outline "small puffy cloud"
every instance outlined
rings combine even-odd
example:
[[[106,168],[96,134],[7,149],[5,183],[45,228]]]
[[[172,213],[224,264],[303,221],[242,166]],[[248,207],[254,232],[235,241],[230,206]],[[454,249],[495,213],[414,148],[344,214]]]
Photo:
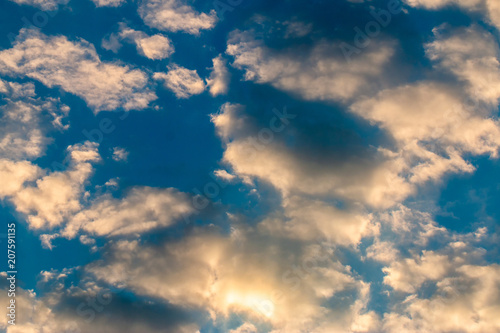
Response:
[[[120,39],[118,34],[113,33],[109,35],[104,37],[101,42],[101,46],[103,49],[117,53],[122,46]]]
[[[394,89],[384,90],[374,97],[359,101],[351,106],[351,111],[369,120],[385,129],[399,142],[404,145],[417,141],[432,140],[438,140],[444,144],[448,143],[459,146],[469,151],[479,154],[488,152],[494,154],[498,144],[497,139],[498,129],[494,120],[488,118],[484,119],[475,113],[481,110],[470,109],[458,92],[445,85],[432,82],[422,82],[412,85],[402,86]]]
[[[159,72],[154,74],[153,77],[156,80],[163,81],[166,88],[174,92],[175,96],[179,98],[189,98],[190,96],[199,94],[203,93],[205,89],[205,85],[203,81],[199,76],[195,70],[190,70],[175,64],[168,67],[168,73]]]
[[[52,250],[54,246],[52,243],[52,240],[58,238],[60,234],[56,233],[54,234],[41,234],[39,238],[42,244],[42,247],[46,249]]]
[[[141,2],[138,11],[144,22],[149,26],[160,30],[176,32],[181,31],[191,34],[199,34],[200,30],[205,30],[213,28],[217,21],[217,16],[214,9],[208,14],[196,12],[193,7],[187,4],[185,0],[146,0]]]
[[[92,0],[96,6],[97,7],[118,7],[122,5],[122,4],[126,2],[126,0]]]
[[[392,43],[379,42],[376,49],[368,48],[360,55],[348,62],[342,53],[338,43],[334,42],[320,42],[305,52],[303,48],[299,49],[290,48],[280,51],[273,50],[264,45],[262,41],[256,39],[251,32],[234,31],[229,39],[226,53],[234,57],[233,66],[245,71],[245,79],[261,83],[267,83],[278,89],[297,94],[306,99],[311,100],[336,101],[346,101],[369,89],[374,87],[379,80],[384,67],[392,56],[394,52]]]
[[[155,60],[161,60],[167,58],[174,53],[174,47],[170,39],[165,36],[161,34],[157,34],[150,36],[143,32],[134,30],[130,28],[123,24],[120,24],[120,32],[119,34],[120,38],[135,44],[138,52],[142,55],[150,59]]]
[[[209,78],[206,79],[207,85],[209,88],[210,95],[214,96],[223,95],[227,93],[230,79],[230,74],[226,66],[226,61],[222,57],[222,55],[220,55],[213,59],[213,68]]]
[[[68,0],[9,0],[21,5],[27,5],[39,8],[43,10],[52,11],[57,9],[60,4],[66,4],[70,1]]]
[[[126,161],[128,157],[129,153],[128,151],[123,148],[118,147],[114,147],[113,150],[112,156],[113,160],[118,161]]]
[[[225,170],[215,170],[214,173],[215,176],[219,178],[229,182],[234,180],[237,178],[236,176],[229,173]]]
[[[375,260],[384,263],[392,263],[397,259],[399,255],[398,250],[394,248],[393,244],[389,242],[382,241],[376,240],[371,246],[367,248],[366,253],[366,258]]]
[[[167,227],[186,216],[191,215],[194,211],[188,196],[172,188],[164,189],[158,189],[147,187],[133,188],[123,199],[115,199],[107,195],[95,199],[89,207],[79,212],[71,218],[61,235],[70,238],[74,238],[80,229],[90,234],[101,236],[111,236],[141,234],[153,230]]]
[[[49,87],[57,86],[84,99],[90,107],[97,112],[103,110],[113,110],[118,108],[131,109],[144,109],[157,97],[148,87],[148,77],[144,72],[120,65],[101,61],[93,45],[83,40],[76,42],[69,41],[65,36],[47,36],[37,31],[22,29],[13,47],[0,52],[0,73],[12,76],[25,76],[39,81]]]
[[[283,22],[283,24],[286,28],[285,38],[292,38],[299,37],[297,38],[303,37],[309,34],[312,30],[312,24],[307,24],[303,22],[295,20],[291,20],[293,21],[287,21]]]

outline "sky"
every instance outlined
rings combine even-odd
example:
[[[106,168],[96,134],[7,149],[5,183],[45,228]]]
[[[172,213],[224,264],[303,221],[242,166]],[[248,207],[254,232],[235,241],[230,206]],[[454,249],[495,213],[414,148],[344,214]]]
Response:
[[[0,333],[301,333],[500,332],[500,207],[500,123],[498,117],[500,93],[500,2],[496,0],[330,0],[299,1],[227,0],[0,0],[0,246],[6,255],[8,225],[16,224],[16,320],[13,326],[7,314],[0,316]],[[10,304],[7,254],[0,262],[0,302],[4,310]]]

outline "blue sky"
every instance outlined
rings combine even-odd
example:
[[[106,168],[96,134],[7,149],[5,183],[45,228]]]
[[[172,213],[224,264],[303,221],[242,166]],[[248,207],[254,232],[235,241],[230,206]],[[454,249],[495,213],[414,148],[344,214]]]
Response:
[[[0,320],[0,332],[116,332],[233,333],[288,332],[500,332],[499,200],[500,80],[499,43],[500,7],[495,0],[416,0],[254,1],[240,0],[200,1],[168,0],[0,0],[0,218],[6,234],[8,222],[17,222],[17,325]],[[7,257],[1,263],[1,302],[7,304]]]

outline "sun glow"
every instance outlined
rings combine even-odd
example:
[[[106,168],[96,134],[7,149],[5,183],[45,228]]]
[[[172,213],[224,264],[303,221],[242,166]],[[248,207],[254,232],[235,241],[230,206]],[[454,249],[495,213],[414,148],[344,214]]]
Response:
[[[273,316],[275,308],[273,302],[267,298],[261,295],[253,294],[243,294],[235,292],[229,292],[226,298],[227,305],[237,307],[244,310],[251,310],[256,313],[265,317],[270,318]]]

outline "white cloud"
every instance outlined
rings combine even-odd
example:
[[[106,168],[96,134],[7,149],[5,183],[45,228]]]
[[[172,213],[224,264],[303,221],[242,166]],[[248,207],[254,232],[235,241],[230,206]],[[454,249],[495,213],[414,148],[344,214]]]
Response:
[[[206,81],[210,94],[213,96],[223,95],[227,93],[230,79],[230,74],[226,66],[226,61],[222,57],[222,55],[220,55],[213,59],[213,68],[209,78]]]
[[[303,37],[309,34],[312,30],[312,25],[311,23],[307,24],[303,22],[295,20],[291,20],[293,21],[287,21],[283,22],[283,24],[286,28],[285,38]]]
[[[84,190],[85,183],[93,171],[91,163],[98,161],[100,157],[97,151],[97,145],[93,143],[87,142],[83,145],[76,145],[68,147],[72,163],[67,171],[57,171],[47,175],[37,180],[34,186],[26,186],[13,194],[11,200],[15,206],[17,211],[28,216],[27,220],[30,227],[35,229],[48,228],[53,228],[60,225],[66,220],[81,209],[81,205],[80,201]]]
[[[165,36],[161,34],[156,34],[152,36],[148,36],[146,33],[128,28],[125,24],[121,24],[119,36],[123,39],[135,44],[138,52],[142,55],[150,59],[155,60],[161,60],[167,58],[174,53],[174,47],[170,39]]]
[[[118,147],[114,147],[113,150],[113,154],[112,156],[113,160],[118,161],[126,161],[128,157],[129,153],[128,151],[123,148]]]
[[[174,32],[181,31],[191,34],[199,34],[200,30],[205,30],[213,28],[216,24],[217,18],[215,11],[213,10],[208,14],[197,12],[183,0],[145,0],[140,4],[138,11],[141,17],[148,26],[161,30]]]
[[[42,247],[47,249],[52,250],[53,248],[52,240],[57,238],[60,235],[57,233],[53,234],[43,234],[39,236],[39,238],[42,244]]]
[[[14,82],[8,82],[0,79],[0,94],[5,95],[2,99],[3,105],[0,106],[0,110],[2,114],[0,118],[0,153],[4,158],[8,158],[12,160],[19,160],[26,159],[31,160],[43,155],[46,147],[51,141],[46,135],[50,128],[55,128],[61,130],[67,129],[70,125],[62,123],[69,111],[69,107],[60,103],[59,99],[49,98],[35,98],[35,91],[33,83],[25,83],[21,84]],[[45,123],[48,115],[52,118],[51,125]]]
[[[56,10],[60,4],[66,5],[69,1],[69,0],[9,0],[15,2],[20,5],[27,5],[39,8],[43,10],[52,11],[52,10]]]
[[[444,8],[448,6],[457,6],[469,11],[474,12],[479,12],[483,14],[492,24],[498,28],[500,28],[500,5],[497,0],[404,0],[407,4],[413,7],[421,7],[432,10],[436,10]]]
[[[383,282],[396,290],[411,293],[416,291],[425,281],[430,280],[437,281],[445,276],[447,272],[451,269],[452,265],[447,256],[438,254],[432,251],[424,251],[420,257],[414,258],[407,258],[403,260],[392,263],[389,267],[385,267],[383,271],[386,275]]]
[[[42,271],[39,276],[38,287],[44,290],[43,296],[38,295],[32,290],[26,290],[16,285],[16,325],[7,324],[8,317],[4,315],[0,318],[0,330],[9,333],[63,333],[96,332],[119,333],[158,333],[167,331],[174,333],[194,333],[199,329],[196,324],[189,322],[188,316],[179,310],[164,308],[160,309],[150,302],[142,300],[135,301],[133,305],[119,294],[99,285],[85,277],[74,284],[67,281],[71,278],[75,280],[75,269],[64,269],[60,271]],[[0,303],[9,305],[8,289],[5,272],[0,272],[1,281],[0,294]]]
[[[225,142],[223,161],[232,167],[233,172],[241,178],[256,177],[271,184],[285,196],[297,194],[315,195],[326,197],[342,197],[380,207],[390,206],[412,193],[414,188],[398,175],[401,166],[391,160],[380,162],[381,158],[353,154],[342,158],[320,159],[308,156],[306,152],[292,150],[278,140],[263,143],[259,141],[257,131],[252,125],[252,120],[244,114],[243,107],[237,105],[225,104],[219,113],[212,116],[212,120],[219,135]]]
[[[466,83],[468,92],[472,99],[476,99],[497,106],[500,95],[500,63],[498,59],[499,51],[497,44],[493,36],[489,33],[477,27],[472,27],[461,30],[455,30],[448,34],[444,33],[442,34],[441,29],[434,29],[436,37],[435,41],[426,45],[426,51],[429,58],[437,62],[438,66],[443,68],[455,74],[457,78]]]
[[[432,82],[422,82],[415,84],[382,91],[374,97],[359,101],[351,106],[351,111],[379,126],[387,131],[396,141],[397,146],[394,152],[383,150],[392,160],[392,164],[400,167],[396,174],[400,177],[404,177],[406,183],[411,186],[422,184],[428,181],[439,181],[446,173],[470,173],[476,169],[465,159],[466,154],[498,156],[498,150],[500,146],[500,128],[497,120],[484,114],[484,110],[468,106],[466,96],[446,85]]]
[[[3,198],[14,195],[22,189],[25,183],[37,179],[41,173],[41,169],[27,161],[21,161],[17,162],[2,158],[0,161],[0,180],[2,184],[0,188],[0,198]]]
[[[395,261],[399,256],[398,252],[390,242],[387,242],[376,240],[371,246],[367,248],[366,253],[366,258],[375,260],[380,262],[387,263],[391,263]]]
[[[118,7],[120,6],[128,0],[92,0],[96,6],[97,7]]]
[[[215,176],[229,182],[234,180],[237,178],[236,176],[229,173],[225,170],[215,170],[214,173]]]
[[[139,70],[130,69],[129,67],[101,61],[93,46],[84,40],[72,42],[63,36],[47,36],[35,31],[22,29],[13,48],[0,51],[0,73],[13,76],[26,76],[39,81],[49,87],[57,86],[84,99],[90,107],[96,111],[107,110],[113,110],[121,107],[126,110],[146,108],[151,101],[158,97],[147,87],[148,79],[145,73]]]
[[[201,94],[205,89],[205,85],[195,70],[191,70],[174,64],[174,65],[168,67],[168,72],[166,73],[159,72],[154,74],[153,77],[156,80],[164,81],[165,88],[172,90],[177,98],[188,98],[193,95]]]
[[[438,9],[453,4],[462,6],[466,8],[470,8],[470,9],[478,7],[484,0],[406,0],[404,1],[413,7],[418,7],[420,6],[429,9]]]
[[[260,223],[259,226],[264,231],[274,236],[284,236],[305,241],[312,241],[320,239],[327,239],[334,244],[343,246],[356,245],[360,242],[362,238],[377,233],[376,227],[372,221],[372,217],[366,213],[338,209],[327,203],[316,200],[309,200],[298,197],[293,197],[285,200],[284,205],[284,216],[270,216]]]
[[[420,298],[415,295],[408,298],[399,309],[394,308],[394,312],[386,314],[384,318],[384,331],[392,333],[404,331],[412,333],[423,332],[434,332],[438,333],[451,332],[495,332],[500,330],[500,320],[497,315],[500,310],[500,281],[499,276],[500,268],[497,264],[487,266],[465,265],[457,269],[457,276],[444,278],[437,283],[437,290],[431,298]]]
[[[283,51],[275,51],[263,45],[262,41],[256,40],[251,32],[234,31],[229,39],[226,53],[234,57],[233,67],[245,70],[245,79],[254,81],[258,83],[269,83],[275,88],[289,92],[295,93],[308,100],[339,101],[346,101],[364,92],[378,87],[380,83],[380,74],[394,52],[392,43],[384,42],[378,43],[377,48],[367,48],[360,55],[348,62],[342,53],[338,43],[334,42],[322,42],[315,45],[309,50],[289,48]]]
[[[290,248],[276,246],[276,240],[267,240],[249,232],[233,233],[228,237],[222,236],[215,231],[196,230],[194,234],[176,242],[169,242],[160,246],[141,245],[136,241],[119,241],[114,244],[104,262],[89,265],[86,270],[107,283],[128,288],[138,295],[154,296],[175,305],[208,311],[214,320],[220,316],[225,317],[235,312],[243,318],[256,319],[270,324],[274,330],[297,333],[307,331],[322,332],[345,331],[355,323],[362,322],[364,318],[369,286],[352,277],[350,270],[337,261],[329,248],[323,249],[316,245]],[[322,306],[323,302],[341,291],[352,292],[357,297],[344,299],[341,307],[331,310]],[[369,325],[376,325],[376,314],[367,313],[373,319]]]
[[[141,234],[153,230],[170,226],[179,220],[194,213],[188,196],[172,188],[164,189],[159,189],[147,187],[133,188],[123,199],[115,199],[107,195],[96,198],[87,209],[82,210],[72,217],[61,235],[70,238],[74,238],[80,229],[93,235],[102,236],[109,236]]]

